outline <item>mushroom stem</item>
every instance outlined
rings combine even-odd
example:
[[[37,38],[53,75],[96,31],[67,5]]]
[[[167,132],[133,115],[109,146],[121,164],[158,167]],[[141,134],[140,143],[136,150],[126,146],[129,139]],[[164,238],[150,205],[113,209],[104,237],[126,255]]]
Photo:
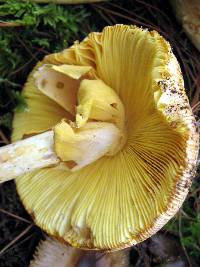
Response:
[[[68,122],[63,121],[56,125],[54,129],[17,142],[4,147],[0,148],[0,183],[16,178],[16,177],[41,168],[56,166],[60,168],[72,171],[76,171],[90,164],[100,158],[106,155],[111,156],[115,154],[120,144],[120,140],[122,139],[122,133],[114,124],[105,122],[89,122],[82,129],[73,128]]]
[[[48,167],[59,163],[59,159],[53,149],[54,143],[54,133],[52,130],[43,133],[17,142],[0,148],[0,183],[13,179],[20,175],[39,169],[39,168]]]

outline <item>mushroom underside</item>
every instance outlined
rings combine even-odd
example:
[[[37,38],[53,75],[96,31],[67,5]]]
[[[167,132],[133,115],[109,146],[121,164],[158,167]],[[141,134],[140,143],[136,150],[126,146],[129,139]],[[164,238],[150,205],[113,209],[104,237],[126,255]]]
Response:
[[[47,56],[35,67],[24,88],[23,94],[27,99],[29,111],[19,114],[15,114],[14,123],[13,140],[19,140],[25,135],[43,132],[53,128],[63,119],[74,120],[73,115],[52,99],[40,91],[35,84],[34,75],[42,65],[49,64],[60,66],[64,64],[80,66],[89,66],[95,71],[95,76],[116,92],[124,105],[125,113],[125,124],[127,135],[126,143],[114,156],[104,156],[85,167],[74,172],[54,167],[42,169],[17,178],[16,182],[18,193],[26,208],[40,227],[47,232],[76,247],[88,249],[113,250],[126,247],[144,240],[163,226],[179,208],[187,194],[196,161],[198,148],[198,135],[195,128],[195,122],[185,92],[179,66],[168,43],[156,32],[152,32],[133,26],[117,25],[113,27],[106,27],[102,33],[92,33],[80,43],[76,42],[72,47],[59,53]]]

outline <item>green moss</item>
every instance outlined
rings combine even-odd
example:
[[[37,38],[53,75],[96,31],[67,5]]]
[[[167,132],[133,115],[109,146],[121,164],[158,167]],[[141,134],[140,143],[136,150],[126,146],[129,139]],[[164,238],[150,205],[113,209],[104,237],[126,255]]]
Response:
[[[1,20],[5,23],[12,23],[10,27],[1,27],[0,32],[0,112],[4,114],[0,122],[0,125],[4,127],[10,128],[12,117],[11,115],[13,110],[17,107],[17,111],[23,111],[26,106],[25,100],[19,95],[18,91],[20,91],[25,81],[28,74],[38,60],[42,59],[45,55],[51,52],[56,52],[68,47],[75,40],[85,35],[84,30],[81,30],[81,26],[88,16],[88,12],[80,6],[65,6],[52,4],[40,5],[29,1],[13,0],[9,0],[0,5],[0,14]]]

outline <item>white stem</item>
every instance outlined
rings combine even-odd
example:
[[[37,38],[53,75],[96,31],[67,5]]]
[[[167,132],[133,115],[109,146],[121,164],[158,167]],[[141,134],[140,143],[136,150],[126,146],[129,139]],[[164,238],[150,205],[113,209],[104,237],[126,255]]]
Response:
[[[0,148],[0,183],[13,179],[28,172],[30,172],[44,167],[48,167],[59,163],[59,159],[56,155],[54,151],[54,134],[52,130],[47,132],[43,133],[17,142]]]

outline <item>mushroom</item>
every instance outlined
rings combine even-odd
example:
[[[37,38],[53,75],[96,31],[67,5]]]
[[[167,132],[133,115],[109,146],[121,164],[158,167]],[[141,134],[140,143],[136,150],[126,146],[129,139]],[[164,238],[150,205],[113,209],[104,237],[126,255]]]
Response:
[[[58,240],[48,237],[47,236],[46,240],[41,241],[38,246],[29,267],[89,267],[129,267],[129,255],[128,250],[122,250],[115,252],[109,253],[93,252],[84,252],[80,250],[66,245],[61,243]]]
[[[118,25],[105,27],[101,33],[91,33],[81,42],[75,42],[73,46],[59,53],[48,55],[36,66],[30,75],[22,93],[27,100],[28,111],[14,115],[12,142],[25,138],[10,147],[0,155],[4,160],[0,167],[1,175],[7,168],[15,175],[24,174],[15,179],[18,193],[25,207],[39,227],[52,236],[77,248],[96,250],[112,251],[128,247],[144,240],[159,230],[178,210],[186,197],[194,175],[198,151],[198,135],[195,122],[184,88],[183,80],[179,65],[168,42],[156,32],[134,26]],[[16,145],[20,150],[12,149]]]
[[[182,25],[185,32],[191,40],[195,46],[200,52],[200,4],[199,0],[171,0],[171,4],[174,10],[176,16],[178,20]]]

